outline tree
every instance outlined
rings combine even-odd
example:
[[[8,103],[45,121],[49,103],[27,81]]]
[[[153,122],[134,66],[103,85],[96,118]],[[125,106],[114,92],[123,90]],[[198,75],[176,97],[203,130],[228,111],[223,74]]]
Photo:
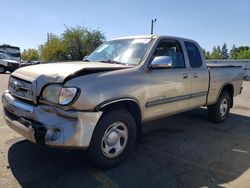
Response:
[[[228,59],[229,57],[228,51],[226,43],[224,43],[222,47],[221,54],[222,55],[222,59]]]
[[[209,51],[207,51],[205,55],[205,59],[211,59],[211,55]]]
[[[250,59],[250,49],[246,49],[242,50],[236,53],[236,59]]]
[[[234,44],[232,48],[230,51],[230,55],[231,59],[250,59],[250,48],[247,46],[241,46],[237,48]]]
[[[221,50],[220,46],[218,45],[216,49],[216,50],[220,55],[222,51]]]
[[[211,57],[210,56],[210,52],[205,50],[204,48],[201,48],[202,53],[205,59],[210,59]]]
[[[222,53],[220,47],[221,46],[217,46],[217,48],[214,46],[213,50],[210,56],[211,59],[222,59]]]
[[[98,47],[101,44],[105,41],[105,37],[103,33],[101,31],[97,30],[92,31],[87,29],[87,28],[82,27],[79,26],[75,27],[66,27],[66,29],[62,35],[62,40],[68,54],[73,60],[81,60],[88,54]]]
[[[232,49],[230,51],[230,57],[231,59],[235,59],[236,57],[236,47],[233,43]]]
[[[201,48],[202,55],[205,57],[206,53],[206,50],[203,48]]]
[[[57,61],[61,61],[67,59],[66,53],[66,49],[62,42],[62,40],[57,36],[53,34],[50,34],[48,38],[48,41],[44,43],[44,44],[40,46],[41,56],[44,61],[53,61],[51,62]]]
[[[38,50],[34,49],[26,49],[28,50],[24,50],[21,55],[21,59],[24,60],[32,61],[40,59],[39,58]]]
[[[105,37],[103,33],[102,32],[98,30],[93,30],[95,31],[88,31],[84,42],[85,47],[85,51],[86,50],[84,55],[88,55],[89,54],[93,51],[105,41]]]
[[[66,29],[63,33],[62,36],[62,40],[64,45],[66,49],[67,54],[69,55],[71,59],[76,60],[81,60],[84,56],[84,42],[85,36],[87,32],[84,28],[78,26],[74,28],[70,27],[66,27]]]

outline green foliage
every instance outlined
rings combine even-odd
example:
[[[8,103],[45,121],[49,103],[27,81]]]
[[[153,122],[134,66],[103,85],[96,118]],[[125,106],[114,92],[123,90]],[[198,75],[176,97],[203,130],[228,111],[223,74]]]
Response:
[[[41,56],[44,61],[54,61],[75,60],[82,60],[86,55],[90,53],[105,41],[105,37],[103,33],[101,31],[97,30],[89,30],[86,28],[78,26],[74,27],[65,27],[65,30],[61,36],[57,36],[53,34],[50,34],[48,38],[47,42],[40,46]]]
[[[48,40],[45,44],[40,46],[41,56],[43,61],[52,61],[50,62],[58,61],[62,61],[66,59],[66,49],[62,42],[61,38],[53,34],[49,34]]]
[[[215,45],[209,59],[223,59],[222,52],[220,48],[220,46],[215,47]]]
[[[211,59],[211,55],[209,51],[206,51],[205,58],[206,59]]]
[[[203,55],[205,59],[210,59],[211,57],[209,56],[211,56],[209,51],[207,51],[203,48],[201,48],[202,54]]]
[[[241,52],[236,53],[236,58],[234,59],[250,59],[250,49],[246,50],[247,49],[243,50],[239,51]]]
[[[72,28],[66,27],[66,29],[62,35],[62,42],[66,49],[66,51],[70,59],[76,60],[80,60],[83,58],[85,49],[84,42],[86,33],[87,33],[86,29],[78,26],[74,28]]]
[[[250,48],[247,46],[240,46],[240,47],[232,49],[233,50],[231,56],[233,56],[234,59],[250,59]]]
[[[98,30],[95,30],[91,32],[89,31],[87,31],[87,33],[84,43],[86,52],[85,50],[85,52],[84,56],[92,52],[93,51],[105,41],[105,37],[103,33],[102,32]]]
[[[208,59],[243,59],[250,59],[250,48],[247,46],[241,46],[237,48],[235,45],[233,45],[230,51],[230,53],[228,53],[228,51],[226,43],[224,43],[221,49],[220,46],[214,47],[211,53],[211,55],[209,51],[202,50],[203,54],[205,54],[205,58]]]
[[[36,60],[41,59],[47,62],[59,61],[72,60],[82,60],[85,56],[89,54],[100,45],[105,41],[104,33],[98,30],[88,30],[87,28],[79,26],[73,27],[69,27],[65,26],[64,32],[59,36],[52,34],[48,34],[48,40],[44,44],[39,46],[39,50],[31,49],[24,50],[22,53],[22,60]],[[237,48],[234,44],[229,53],[226,43],[223,43],[222,48],[218,45],[213,48],[212,52],[206,51],[205,49],[201,49],[203,56],[207,59],[250,59],[250,48],[247,46],[241,46]]]
[[[236,59],[236,47],[237,46],[233,45],[231,50],[230,51],[230,58],[232,59]]]
[[[202,55],[205,57],[206,53],[206,50],[203,48],[201,48]]]
[[[32,61],[37,60],[39,59],[39,55],[37,50],[35,49],[26,49],[28,50],[24,50],[21,55],[21,59],[24,60]]]
[[[229,57],[228,51],[226,43],[224,43],[222,47],[221,54],[222,55],[222,59],[228,59]]]

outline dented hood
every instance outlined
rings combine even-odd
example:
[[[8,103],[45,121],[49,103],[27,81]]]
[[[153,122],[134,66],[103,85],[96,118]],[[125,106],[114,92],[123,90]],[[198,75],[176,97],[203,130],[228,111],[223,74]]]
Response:
[[[122,65],[118,64],[91,62],[64,62],[62,63],[53,63],[34,65],[21,68],[18,69],[11,75],[21,78],[25,79],[26,78],[30,81],[32,81],[40,79],[45,79],[49,81],[49,82],[53,81],[54,82],[63,82],[65,78],[72,75],[76,73],[80,73],[82,75],[91,73],[96,72],[104,71],[108,71],[126,68],[131,67],[131,66]]]
[[[49,83],[63,83],[65,80],[76,76],[90,74],[105,71],[109,71],[127,68],[132,67],[130,66],[118,64],[105,63],[97,62],[85,62],[79,61],[81,62],[71,62],[53,63],[34,65],[21,68],[17,69],[16,71],[12,73],[12,76],[25,80],[32,82],[36,82],[36,86],[38,91],[45,85]]]

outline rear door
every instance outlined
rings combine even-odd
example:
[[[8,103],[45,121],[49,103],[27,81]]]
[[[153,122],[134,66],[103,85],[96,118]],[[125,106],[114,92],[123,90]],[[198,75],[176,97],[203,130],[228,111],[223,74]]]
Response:
[[[206,101],[209,83],[209,75],[208,70],[206,66],[205,61],[203,61],[198,44],[188,41],[184,41],[184,43],[186,50],[190,67],[191,73],[191,81],[190,102],[190,107],[192,108],[201,106],[205,105]]]

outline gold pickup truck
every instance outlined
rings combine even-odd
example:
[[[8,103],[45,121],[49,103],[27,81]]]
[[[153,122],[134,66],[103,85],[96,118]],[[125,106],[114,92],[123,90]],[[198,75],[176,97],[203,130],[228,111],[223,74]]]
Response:
[[[141,132],[143,123],[148,121],[200,107],[207,106],[208,118],[215,122],[222,122],[227,119],[230,109],[233,105],[233,97],[241,93],[244,72],[241,67],[227,66],[207,66],[201,53],[200,47],[195,41],[176,37],[150,35],[148,36],[125,37],[108,41],[103,44],[81,62],[74,62],[54,63],[37,65],[21,68],[12,73],[9,80],[8,90],[3,94],[2,99],[4,107],[4,116],[7,123],[11,128],[33,142],[55,147],[87,149],[93,164],[101,168],[110,168],[120,163],[127,158]]]

